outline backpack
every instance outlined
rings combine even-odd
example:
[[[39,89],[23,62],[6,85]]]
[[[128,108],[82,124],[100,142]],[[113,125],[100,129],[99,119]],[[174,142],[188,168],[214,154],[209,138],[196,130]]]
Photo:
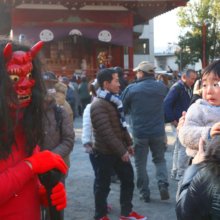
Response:
[[[176,83],[172,85],[170,89],[173,87],[176,87],[178,90],[178,95],[176,99],[177,101],[180,97],[182,101],[183,95],[183,88],[184,90],[183,86],[182,86],[178,83]],[[169,123],[172,122],[168,120],[165,113],[164,114],[164,121],[165,123]]]
[[[61,108],[58,104],[54,107],[54,111],[56,122],[57,122],[56,125],[56,129],[54,130],[58,131],[59,128],[60,131],[60,136],[62,133],[62,123],[63,119],[62,116],[62,112]]]

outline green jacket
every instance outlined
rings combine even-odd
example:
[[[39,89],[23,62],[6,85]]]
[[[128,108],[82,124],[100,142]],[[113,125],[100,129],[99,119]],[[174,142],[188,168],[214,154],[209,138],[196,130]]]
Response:
[[[85,99],[90,98],[90,95],[88,89],[88,83],[86,82],[84,82],[80,84],[78,88],[78,89],[80,96],[81,99]]]

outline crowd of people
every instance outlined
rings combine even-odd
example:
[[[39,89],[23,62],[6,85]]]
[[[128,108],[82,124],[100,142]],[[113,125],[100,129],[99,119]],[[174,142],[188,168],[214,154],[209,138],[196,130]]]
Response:
[[[173,149],[173,165],[171,171],[171,179],[179,181],[177,195],[176,213],[179,220],[202,219],[220,219],[220,189],[219,185],[220,173],[220,115],[219,111],[220,101],[220,61],[216,61],[203,69],[200,80],[193,69],[186,69],[182,73],[174,72],[171,80],[167,74],[156,75],[154,66],[147,61],[142,61],[133,71],[137,73],[134,81],[129,84],[123,76],[123,69],[119,67],[101,69],[97,74],[97,78],[89,82],[84,76],[78,86],[75,75],[70,79],[66,76],[56,76],[52,71],[42,71],[43,67],[40,52],[43,42],[38,43],[32,47],[27,43],[20,43],[15,40],[0,38],[0,132],[0,162],[1,166],[0,179],[0,219],[7,220],[18,219],[49,220],[51,213],[51,205],[56,207],[56,214],[59,213],[60,219],[64,219],[64,209],[67,205],[65,189],[65,180],[68,176],[68,169],[70,165],[69,153],[73,150],[74,142],[74,118],[82,115],[83,123],[82,145],[89,157],[94,173],[93,191],[95,204],[94,220],[109,220],[107,214],[111,208],[107,200],[113,178],[117,177],[121,183],[120,194],[121,220],[146,220],[147,216],[141,216],[134,211],[132,203],[134,187],[134,171],[129,158],[134,156],[135,169],[137,176],[136,183],[139,193],[139,198],[145,203],[150,203],[151,197],[147,167],[148,155],[150,150],[156,169],[155,175],[161,200],[166,200],[170,199],[169,188],[168,171],[164,152],[168,149],[168,142],[165,130],[166,125],[170,122],[175,138],[175,143]],[[38,176],[53,169],[61,171],[61,179],[51,186],[51,196],[47,197],[47,186],[40,183]],[[126,120],[129,124],[132,135],[128,133]],[[169,73],[173,72],[169,66]]]

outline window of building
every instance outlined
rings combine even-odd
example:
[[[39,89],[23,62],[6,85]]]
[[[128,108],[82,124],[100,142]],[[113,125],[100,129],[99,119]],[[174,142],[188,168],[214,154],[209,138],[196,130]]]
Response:
[[[149,39],[134,39],[133,42],[134,54],[149,54]]]
[[[134,51],[133,53],[137,55],[138,54],[149,54],[149,39],[134,39],[133,41],[133,45]],[[124,48],[124,54],[128,54],[128,48],[126,45]]]

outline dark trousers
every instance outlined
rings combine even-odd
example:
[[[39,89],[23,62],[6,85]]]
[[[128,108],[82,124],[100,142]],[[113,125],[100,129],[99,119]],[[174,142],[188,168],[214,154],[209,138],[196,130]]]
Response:
[[[94,154],[89,154],[90,161],[92,165],[95,176],[93,187],[93,190],[95,196],[96,179],[97,179],[97,165]]]
[[[82,111],[82,116],[85,108],[86,108],[87,104],[90,104],[91,102],[91,97],[85,99],[81,99]]]
[[[121,215],[125,217],[129,215],[133,207],[131,202],[133,197],[134,183],[134,173],[131,164],[127,162],[123,162],[119,156],[107,154],[103,154],[99,152],[95,152],[95,157],[97,164],[97,175],[95,191],[95,214],[94,218],[97,220],[107,215],[107,207],[106,200],[110,191],[110,187],[112,172],[113,168],[115,170],[121,182],[120,202],[121,208]]]

